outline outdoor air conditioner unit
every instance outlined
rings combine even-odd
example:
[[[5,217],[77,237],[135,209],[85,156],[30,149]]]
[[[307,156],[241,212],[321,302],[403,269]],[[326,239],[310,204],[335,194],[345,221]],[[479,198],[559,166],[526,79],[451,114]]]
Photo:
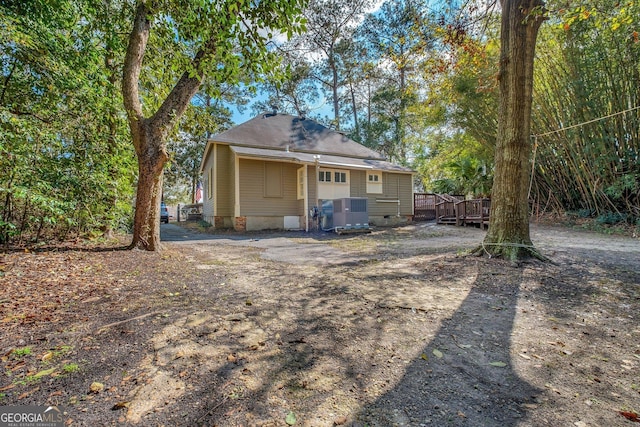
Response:
[[[338,233],[353,231],[370,231],[368,213],[368,198],[342,198],[338,199],[326,200],[322,201],[322,208],[321,212],[322,220],[322,229],[326,231],[334,231]]]

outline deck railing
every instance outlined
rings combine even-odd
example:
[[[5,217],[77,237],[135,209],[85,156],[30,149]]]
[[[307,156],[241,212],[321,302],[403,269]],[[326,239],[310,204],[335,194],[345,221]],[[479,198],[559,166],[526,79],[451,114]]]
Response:
[[[456,214],[456,225],[466,226],[468,224],[478,225],[483,229],[489,226],[489,217],[491,205],[490,199],[483,198],[481,199],[473,199],[461,201],[455,204]]]
[[[489,218],[491,206],[491,200],[487,198],[469,199],[465,201],[465,196],[459,195],[438,194],[424,193],[414,193],[414,220],[419,221],[426,221],[435,219],[438,224],[449,224],[461,226],[465,226],[469,224],[478,225],[483,228],[487,228],[489,223]]]

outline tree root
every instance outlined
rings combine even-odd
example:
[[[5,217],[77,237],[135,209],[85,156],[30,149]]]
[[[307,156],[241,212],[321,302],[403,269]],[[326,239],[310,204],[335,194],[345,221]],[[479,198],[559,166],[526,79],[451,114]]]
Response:
[[[395,309],[406,310],[411,311],[415,313],[419,312],[428,313],[428,310],[423,308],[417,307],[411,307],[400,305],[389,305],[382,303],[377,303],[376,302],[375,307],[379,309],[384,309],[397,310]]]
[[[482,243],[470,251],[468,255],[479,256],[486,256],[489,258],[504,258],[510,260],[513,265],[519,266],[520,262],[532,258],[539,260],[546,263],[556,264],[555,262],[538,251],[534,246],[515,243],[501,242],[503,243]]]

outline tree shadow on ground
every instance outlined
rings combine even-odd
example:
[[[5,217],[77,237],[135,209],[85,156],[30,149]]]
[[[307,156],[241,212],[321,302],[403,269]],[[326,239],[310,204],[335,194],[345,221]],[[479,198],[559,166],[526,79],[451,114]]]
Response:
[[[252,294],[238,293],[232,298],[217,301],[224,313],[236,312],[222,320],[215,320],[215,316],[199,327],[190,329],[179,327],[181,340],[206,345],[213,342],[221,352],[207,360],[203,356],[198,366],[191,366],[197,373],[199,387],[188,389],[175,407],[179,409],[170,414],[152,413],[144,416],[144,422],[150,425],[165,422],[169,425],[222,426],[240,425],[253,426],[282,426],[287,409],[308,420],[316,416],[324,417],[329,409],[343,397],[351,402],[352,407],[359,407],[353,392],[367,387],[367,370],[356,366],[361,354],[357,353],[358,337],[366,331],[376,330],[376,320],[370,314],[372,304],[350,294],[348,288],[328,279],[324,282],[312,277],[298,277],[298,281],[290,282],[282,281],[282,286],[289,290],[274,300],[256,290]],[[161,368],[176,378],[179,371],[186,371],[186,367],[177,367],[179,361],[187,358],[182,356]],[[287,272],[287,266],[274,269],[272,279],[279,281]],[[327,316],[338,300],[343,311],[340,316]],[[366,338],[375,342],[383,332],[378,331],[376,336]],[[354,391],[343,390],[345,382],[352,386]],[[281,323],[282,318],[290,318],[291,322]],[[251,297],[251,305],[246,303]]]
[[[344,424],[354,426],[410,426],[433,425],[515,426],[527,416],[527,406],[542,392],[517,376],[512,363],[511,340],[523,271],[517,268],[505,275],[508,264],[496,260],[476,263],[468,259],[444,265],[453,274],[475,276],[467,295],[450,317],[444,319],[437,330],[425,328],[424,342],[433,337],[425,347],[413,346],[408,351],[402,335],[403,324],[421,319],[410,307],[385,307],[359,294],[363,289],[343,276],[333,279],[329,271],[322,281],[310,275],[287,281],[291,267],[278,264],[271,273],[276,282],[263,277],[268,283],[279,283],[283,290],[275,299],[254,286],[247,287],[245,292],[234,292],[233,298],[220,298],[205,324],[197,328],[178,327],[183,343],[173,348],[166,358],[168,365],[157,365],[175,379],[196,375],[200,386],[185,390],[174,407],[180,410],[170,413],[144,415],[145,423],[168,423],[172,425],[240,425],[271,426],[282,425],[287,410],[297,413],[304,425],[319,426],[344,414]],[[186,353],[179,349],[212,344],[216,347],[216,355],[192,354],[200,365],[186,364]],[[390,278],[364,275],[357,280],[371,281],[373,287],[389,285]],[[439,319],[443,311],[434,306],[434,318],[425,313],[422,320]],[[237,313],[215,321],[214,312],[232,313]],[[425,280],[433,279],[432,271],[424,270]],[[267,338],[250,338],[261,334]]]
[[[519,377],[512,364],[511,339],[522,278],[521,269],[517,281],[505,281],[499,269],[511,268],[504,264],[489,265],[480,263],[477,279],[463,302],[452,316],[444,320],[436,335],[424,349],[421,355],[409,364],[404,375],[392,389],[365,407],[351,422],[351,426],[424,426],[464,425],[483,426],[515,426],[525,418],[527,413],[526,405],[533,403],[540,391]],[[514,275],[504,275],[513,279]]]

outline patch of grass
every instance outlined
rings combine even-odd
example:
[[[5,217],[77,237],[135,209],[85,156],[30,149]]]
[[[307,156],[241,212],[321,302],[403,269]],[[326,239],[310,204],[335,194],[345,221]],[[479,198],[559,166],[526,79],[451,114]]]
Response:
[[[468,249],[457,249],[456,252],[456,256],[461,257],[469,255],[471,255],[471,251]]]
[[[62,371],[68,374],[78,372],[79,370],[80,369],[78,364],[76,363],[69,363],[64,365],[63,364]]]
[[[54,355],[56,356],[60,356],[65,355],[72,351],[73,347],[68,345],[59,345],[54,351]]]
[[[571,228],[594,232],[607,235],[623,235],[637,237],[640,232],[640,227],[634,224],[630,221],[625,220],[616,222],[616,216],[610,215],[603,215],[599,217],[572,222],[568,224]]]
[[[48,376],[56,372],[56,367],[40,371],[32,375],[25,376],[25,380],[27,383],[31,383],[36,382],[40,380],[44,377]]]
[[[20,348],[17,348],[12,351],[12,354],[18,358],[20,358],[31,355],[32,353],[32,348],[28,346]]]
[[[73,350],[73,346],[64,345],[60,345],[49,351],[44,355],[43,355],[41,359],[44,364],[47,365],[51,363],[56,359],[66,355]]]
[[[335,248],[349,252],[355,251],[360,252],[365,252],[374,251],[378,248],[378,244],[367,239],[351,238],[353,239],[346,239],[342,240],[338,239],[330,241],[329,245]]]

